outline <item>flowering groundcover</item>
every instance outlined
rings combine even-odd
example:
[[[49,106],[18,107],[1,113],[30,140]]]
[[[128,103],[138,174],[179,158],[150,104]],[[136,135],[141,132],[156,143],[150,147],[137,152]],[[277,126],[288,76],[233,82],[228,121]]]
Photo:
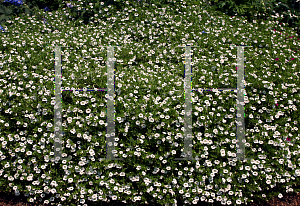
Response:
[[[202,201],[219,202],[224,205],[243,204],[255,199],[263,199],[280,196],[282,191],[293,191],[292,187],[299,179],[299,136],[298,132],[299,110],[299,66],[298,62],[299,40],[294,31],[270,21],[257,23],[210,13],[200,9],[202,5],[190,5],[182,4],[179,12],[190,12],[187,17],[167,8],[154,8],[143,11],[129,7],[122,12],[118,12],[106,23],[96,18],[88,25],[77,27],[75,23],[59,19],[68,12],[48,12],[48,23],[59,28],[53,32],[44,22],[25,15],[12,21],[13,27],[7,26],[2,36],[0,71],[1,97],[0,119],[1,191],[12,188],[17,196],[21,190],[27,193],[29,201],[53,202],[57,205],[89,205],[97,201],[121,201],[132,204],[175,204],[180,200],[189,205]],[[55,98],[54,93],[54,65],[53,46],[62,46],[62,88],[107,88],[106,48],[99,46],[108,45],[118,45],[123,47],[115,48],[115,125],[116,131],[115,146],[117,156],[125,160],[99,161],[106,156],[106,91],[62,91],[63,157],[72,156],[72,160],[65,160],[57,164],[50,159],[54,157],[54,131],[53,122]],[[185,61],[184,48],[176,46],[183,44],[201,46],[192,48],[192,88],[236,88],[237,48],[228,45],[252,45],[244,48],[245,84],[245,156],[255,160],[237,161],[236,156],[236,91],[196,91],[192,92],[193,157],[198,156],[199,160],[189,161],[175,161],[181,156],[184,146],[184,105],[185,101],[184,84]],[[267,189],[281,184],[281,190],[269,194]],[[100,10],[99,15],[108,15],[113,6]]]

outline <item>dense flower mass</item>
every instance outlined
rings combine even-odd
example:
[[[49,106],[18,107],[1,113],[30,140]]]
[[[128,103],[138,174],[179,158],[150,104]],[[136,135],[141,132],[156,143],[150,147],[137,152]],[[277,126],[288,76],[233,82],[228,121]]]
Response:
[[[103,6],[87,26],[73,21],[70,12],[72,6],[88,10],[93,8],[96,3],[85,4],[81,0],[72,4],[66,3],[67,7],[55,12],[47,11],[47,18],[25,15],[9,21],[14,26],[7,26],[7,31],[1,35],[0,64],[0,179],[7,187],[7,191],[13,189],[17,195],[24,191],[30,202],[40,201],[45,204],[68,205],[77,204],[88,205],[93,201],[121,201],[129,205],[199,204],[203,201],[212,203],[219,202],[223,205],[242,205],[254,199],[265,199],[269,188],[285,183],[287,192],[294,190],[291,185],[299,180],[300,173],[298,160],[299,156],[299,80],[299,39],[293,31],[275,21],[248,22],[244,19],[209,12],[197,4],[181,3],[174,8],[150,6],[134,8],[125,2],[126,8],[116,11],[113,5],[104,6],[104,1],[99,4]],[[232,45],[249,45],[244,47],[244,93],[245,157],[250,158],[243,161],[237,159],[237,131],[238,117],[237,98],[238,48]],[[57,99],[61,100],[62,156],[73,158],[55,163],[55,131],[54,114]],[[193,160],[175,160],[184,156],[186,132],[186,104],[192,102],[192,139],[191,143]],[[114,143],[114,156],[125,160],[105,161],[108,149],[107,134],[108,118],[113,116],[115,132]],[[190,50],[191,74],[191,96],[186,91],[189,81],[187,71],[186,45],[193,45]],[[108,98],[109,79],[113,80],[114,100]],[[113,51],[113,72],[109,70],[107,58],[109,52]],[[61,96],[56,97],[54,84],[61,81]],[[115,108],[115,115],[106,113],[110,104]],[[282,197],[281,191],[276,191],[273,195]],[[55,74],[58,64],[62,74]],[[53,48],[61,45],[60,54]],[[109,46],[115,46],[111,51]]]

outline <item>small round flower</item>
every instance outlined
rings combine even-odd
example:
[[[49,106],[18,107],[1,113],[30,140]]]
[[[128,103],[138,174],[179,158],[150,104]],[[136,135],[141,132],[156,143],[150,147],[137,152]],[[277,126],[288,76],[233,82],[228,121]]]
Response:
[[[72,8],[74,6],[70,3],[66,3],[67,7]]]

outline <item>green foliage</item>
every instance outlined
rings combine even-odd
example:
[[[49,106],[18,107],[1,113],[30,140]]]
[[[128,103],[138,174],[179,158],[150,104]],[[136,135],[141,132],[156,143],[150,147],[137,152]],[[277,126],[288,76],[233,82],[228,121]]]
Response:
[[[25,8],[24,5],[18,6],[16,6],[12,4],[5,2],[1,2],[0,7],[0,24],[2,24],[8,20],[11,20],[13,16],[18,16],[16,15],[22,12],[22,11],[29,12],[28,9]]]
[[[67,8],[70,10],[70,14],[73,20],[78,23],[88,24],[93,19],[95,14],[99,14],[99,11],[108,6],[111,5],[114,13],[118,11],[123,11],[124,8],[129,5],[137,9],[144,7],[150,7],[154,5],[160,8],[165,7],[170,7],[179,8],[175,6],[184,3],[179,0],[129,0],[128,3],[120,0],[105,0],[101,1],[95,0],[86,0],[81,6],[80,4],[81,9],[79,9],[75,2],[71,3],[74,7],[68,8],[62,0],[35,0],[29,1],[23,0],[24,4],[20,6],[15,6],[11,4],[2,2],[0,5],[0,25],[13,18],[11,16],[20,16],[20,14],[38,15],[38,10],[42,10],[47,6],[52,12],[63,8]],[[279,23],[288,23],[290,27],[299,27],[300,21],[300,17],[291,17],[294,13],[294,15],[300,16],[299,2],[295,3],[294,0],[248,0],[213,0],[211,1],[206,1],[203,5],[204,8],[210,11],[219,11],[228,15],[228,16],[232,16],[236,15],[240,17],[244,17],[249,21],[267,19],[273,19],[278,14]],[[113,15],[111,12],[108,14],[100,14],[99,18],[105,21]],[[197,1],[193,1],[189,4],[197,4]],[[100,5],[102,1],[104,4]]]
[[[232,16],[236,15],[240,17],[243,16],[249,21],[265,19],[269,19],[269,18],[273,20],[274,16],[279,15],[278,19],[280,23],[288,23],[289,27],[298,28],[300,23],[299,17],[291,17],[291,15],[295,15],[300,16],[299,3],[296,3],[299,5],[293,5],[294,1],[292,0],[281,0],[283,1],[275,0],[233,0],[213,0],[209,3],[211,8],[216,11],[220,11],[227,14],[228,16]],[[295,9],[295,6],[298,6],[298,9]],[[299,35],[299,29],[298,32]]]
[[[19,17],[24,14],[28,14],[31,16],[36,15],[38,14],[38,10],[43,9],[47,6],[50,10],[50,11],[59,9],[62,2],[62,0],[54,0],[56,1],[48,0],[35,0],[29,1],[23,0],[23,4],[19,6],[16,6],[10,3],[6,2],[1,2],[0,7],[0,23],[1,25],[5,24],[8,20],[11,20],[15,18],[15,17]]]
[[[29,8],[33,8],[36,7],[40,9],[44,9],[45,5],[46,6],[51,10],[49,11],[54,11],[59,9],[63,3],[62,4],[62,0],[32,0],[28,1],[25,1],[23,2],[27,4]]]

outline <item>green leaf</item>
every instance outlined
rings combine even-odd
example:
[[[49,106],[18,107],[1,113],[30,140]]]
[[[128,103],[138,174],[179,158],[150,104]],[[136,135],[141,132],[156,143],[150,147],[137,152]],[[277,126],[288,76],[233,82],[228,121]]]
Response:
[[[25,14],[31,14],[32,12],[30,9],[26,8],[25,9]]]
[[[0,22],[3,22],[5,19],[5,21],[10,20],[10,17],[5,15],[6,14],[4,14],[0,16]]]
[[[227,4],[224,2],[223,1],[220,5],[222,6],[220,7],[223,7]]]
[[[86,12],[87,14],[87,10],[85,10],[81,13],[81,17],[83,17]]]
[[[10,15],[12,12],[12,10],[7,8],[8,7],[5,7],[1,5],[1,7],[0,8],[1,8],[0,12],[5,14],[6,15]]]
[[[284,6],[288,11],[289,7],[287,4],[286,4],[282,3],[279,5]]]
[[[4,13],[5,7],[2,5],[0,5],[0,13]]]

